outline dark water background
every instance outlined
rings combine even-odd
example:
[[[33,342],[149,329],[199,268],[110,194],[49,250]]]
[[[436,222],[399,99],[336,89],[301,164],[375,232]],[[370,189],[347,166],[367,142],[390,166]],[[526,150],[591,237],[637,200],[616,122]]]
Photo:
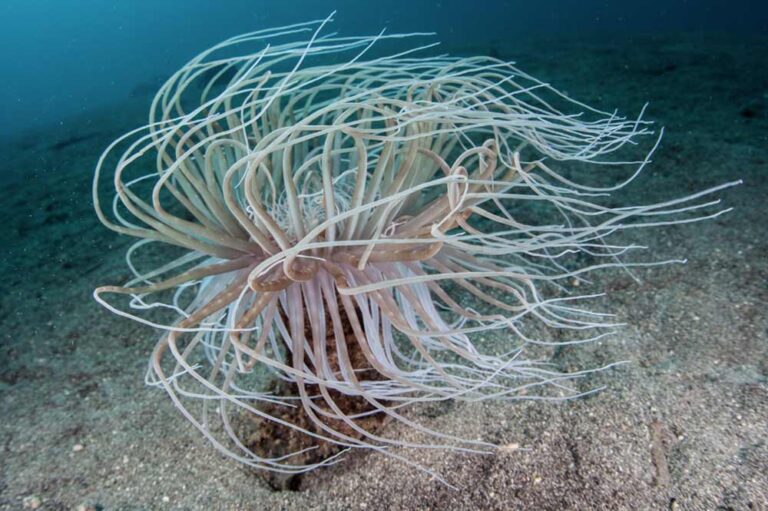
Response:
[[[153,88],[195,54],[214,43],[238,33],[325,17],[335,9],[339,10],[332,30],[351,35],[372,34],[386,26],[390,32],[434,31],[447,48],[478,47],[500,40],[521,42],[532,37],[620,38],[625,36],[687,32],[713,32],[740,37],[768,35],[768,0],[648,0],[639,2],[619,0],[546,0],[530,1],[404,0],[371,1],[339,0],[291,0],[281,1],[247,0],[216,1],[210,0],[1,0],[0,11],[0,137],[8,138],[37,129],[66,124],[68,119],[98,107],[120,102],[132,94]]]

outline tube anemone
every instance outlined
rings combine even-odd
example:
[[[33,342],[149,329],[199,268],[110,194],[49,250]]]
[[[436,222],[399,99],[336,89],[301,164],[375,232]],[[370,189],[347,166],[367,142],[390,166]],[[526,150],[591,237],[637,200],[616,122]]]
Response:
[[[697,221],[723,214],[707,196],[733,183],[655,205],[607,206],[608,196],[637,178],[661,138],[643,118],[629,119],[580,104],[505,62],[491,57],[424,57],[433,43],[373,57],[377,49],[429,34],[344,37],[325,33],[329,19],[249,33],[226,40],[195,57],[164,84],[151,103],[149,124],[118,139],[103,154],[96,167],[93,195],[98,216],[109,229],[141,239],[126,254],[134,278],[124,285],[96,288],[95,298],[112,311],[164,330],[151,358],[147,382],[165,389],[181,412],[221,452],[252,467],[291,475],[334,462],[350,448],[367,448],[412,463],[395,446],[493,452],[493,444],[457,438],[421,425],[408,410],[411,405],[449,400],[568,398],[586,393],[572,381],[601,367],[568,374],[523,354],[534,347],[589,342],[611,333],[616,326],[607,315],[583,309],[571,286],[596,269],[666,264],[672,261],[626,262],[624,256],[643,247],[610,243],[607,237],[627,229]],[[132,257],[149,242],[180,248],[176,257],[149,271],[138,270]],[[634,166],[627,179],[602,186],[584,183],[583,165]],[[424,434],[418,443],[392,437],[382,423],[397,421]],[[619,151],[645,137],[651,142],[647,156],[621,159]],[[109,209],[103,200],[108,172],[114,195]]]

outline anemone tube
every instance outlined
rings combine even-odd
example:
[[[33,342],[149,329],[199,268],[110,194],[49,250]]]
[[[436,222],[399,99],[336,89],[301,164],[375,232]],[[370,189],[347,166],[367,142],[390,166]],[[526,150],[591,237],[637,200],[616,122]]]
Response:
[[[406,409],[412,405],[450,400],[567,399],[585,394],[573,381],[603,367],[562,374],[545,361],[523,357],[524,351],[539,346],[583,343],[600,339],[619,327],[609,315],[582,308],[579,303],[598,295],[574,295],[569,283],[584,281],[593,270],[665,264],[675,261],[626,262],[626,254],[645,247],[609,243],[609,236],[630,229],[699,221],[725,213],[710,196],[735,182],[658,204],[614,207],[603,205],[609,196],[632,182],[647,164],[662,135],[641,117],[629,119],[581,104],[505,62],[491,57],[423,56],[436,45],[429,43],[372,57],[375,50],[431,35],[409,34],[344,37],[326,32],[330,19],[249,33],[226,40],[196,56],[164,84],[152,102],[148,124],[114,141],[98,161],[92,192],[99,219],[110,229],[140,239],[125,256],[134,278],[123,286],[102,286],[93,295],[111,311],[163,330],[149,364],[147,382],[165,389],[181,412],[220,452],[256,468],[292,475],[335,462],[350,448],[367,448],[415,465],[398,447],[438,448],[472,452],[494,452],[494,444],[459,438],[421,425]],[[274,454],[256,450],[245,442],[236,424],[244,414],[307,438],[306,444]],[[150,271],[139,270],[133,260],[138,250],[153,242],[178,247],[181,255]],[[416,429],[423,441],[403,440],[366,424],[372,418]],[[629,167],[629,175],[601,186],[577,179]],[[623,161],[617,154],[643,137],[651,148],[643,157]],[[113,186],[111,209],[102,201],[107,173]],[[338,448],[323,458],[306,454],[328,443]],[[594,165],[590,173],[569,172],[568,165]],[[536,333],[560,330],[557,340]]]

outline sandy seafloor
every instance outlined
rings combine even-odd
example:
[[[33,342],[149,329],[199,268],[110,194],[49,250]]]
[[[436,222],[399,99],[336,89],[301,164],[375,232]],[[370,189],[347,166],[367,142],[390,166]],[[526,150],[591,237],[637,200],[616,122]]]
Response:
[[[130,241],[101,227],[91,209],[90,188],[92,169],[101,150],[118,134],[143,122],[147,96],[140,96],[44,132],[33,133],[4,146],[1,159],[2,290],[0,300],[0,509],[147,509],[513,509],[768,510],[768,58],[768,40],[711,36],[660,36],[588,43],[553,39],[464,50],[476,53],[490,51],[516,61],[522,69],[597,107],[635,113],[649,100],[648,116],[667,128],[663,144],[644,177],[625,196],[644,203],[661,200],[741,177],[745,184],[721,195],[736,210],[711,222],[631,233],[634,241],[651,245],[657,258],[686,257],[689,263],[640,272],[641,285],[619,272],[604,273],[595,280],[594,291],[609,290],[595,305],[628,323],[619,336],[599,344],[559,351],[555,360],[565,368],[599,365],[618,359],[632,363],[595,376],[590,383],[609,388],[587,399],[557,404],[539,402],[458,404],[410,412],[428,426],[462,436],[531,448],[484,456],[428,451],[410,452],[411,457],[459,487],[455,491],[392,459],[355,451],[342,463],[304,476],[299,491],[275,492],[250,472],[217,454],[177,412],[163,392],[143,386],[144,368],[158,333],[102,310],[90,297],[94,285],[122,282],[128,276],[122,256]],[[401,427],[403,438],[416,437]]]

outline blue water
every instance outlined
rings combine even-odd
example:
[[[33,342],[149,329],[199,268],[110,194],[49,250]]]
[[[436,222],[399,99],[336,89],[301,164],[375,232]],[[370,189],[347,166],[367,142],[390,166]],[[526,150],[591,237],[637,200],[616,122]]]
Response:
[[[637,2],[621,0],[540,0],[536,1],[390,0],[383,2],[344,0],[291,0],[285,1],[241,0],[221,1],[205,0],[1,0],[0,13],[0,138],[35,129],[64,124],[73,116],[97,107],[122,101],[133,92],[157,84],[196,53],[218,41],[238,33],[325,17],[336,9],[335,30],[348,34],[369,34],[385,27],[392,31],[434,31],[447,47],[484,44],[494,40],[519,41],[544,35],[606,38],[636,34],[691,32],[717,32],[741,37],[768,34],[768,2],[759,0],[652,0]]]

